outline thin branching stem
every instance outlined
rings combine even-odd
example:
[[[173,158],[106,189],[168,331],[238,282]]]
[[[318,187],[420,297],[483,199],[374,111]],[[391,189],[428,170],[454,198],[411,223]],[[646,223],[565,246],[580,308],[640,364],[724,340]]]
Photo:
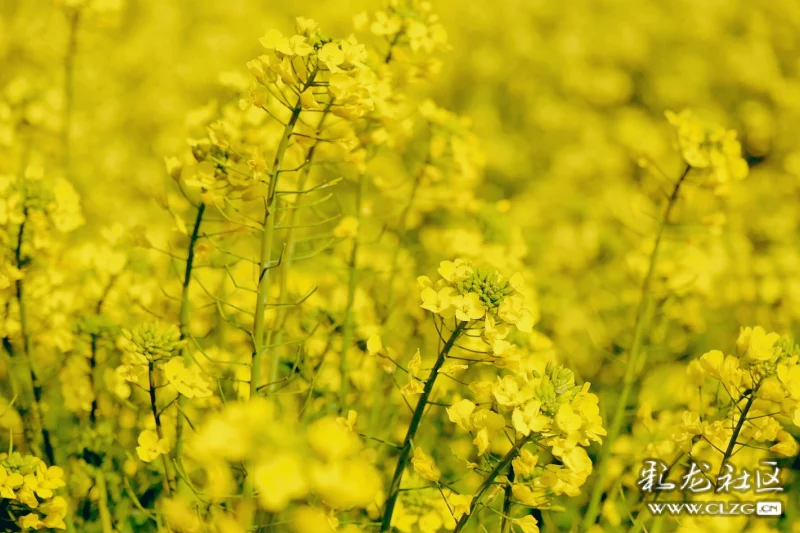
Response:
[[[295,260],[294,256],[297,239],[295,228],[297,210],[290,210],[288,215],[286,225],[288,229],[285,236],[286,256],[279,269],[280,289],[278,300],[278,307],[274,323],[265,345],[269,351],[270,370],[268,383],[273,384],[268,387],[268,392],[274,392],[276,384],[279,380],[280,363],[281,357],[280,348],[283,344],[283,336],[288,312],[291,307],[288,303],[289,289],[288,285],[290,272]],[[304,191],[312,168],[310,164],[316,152],[317,145],[316,143],[310,147],[298,181],[298,191],[293,193],[300,195],[317,190],[311,187],[308,191]],[[321,131],[327,116],[327,112],[321,117],[317,130]],[[280,169],[276,169],[275,177],[279,175]],[[281,194],[277,189],[275,194]]]
[[[494,467],[484,479],[477,491],[473,494],[469,512],[464,514],[458,521],[453,533],[459,533],[465,526],[472,516],[475,510],[481,503],[482,498],[495,481],[499,475],[509,469],[512,462],[517,456],[521,448],[532,438],[529,436],[523,438],[513,446],[509,450]],[[504,503],[504,515],[507,515],[507,510]],[[510,497],[508,503],[510,509]]]
[[[250,397],[255,397],[261,381],[261,375],[262,361],[265,355],[266,338],[265,331],[265,312],[267,307],[269,274],[274,237],[278,195],[276,194],[278,182],[279,171],[282,167],[283,161],[292,133],[301,113],[301,102],[298,96],[289,120],[284,128],[272,165],[270,182],[266,199],[266,206],[263,225],[259,266],[259,276],[257,290],[257,297],[253,331],[254,343],[250,392]],[[317,72],[313,69],[306,84],[313,82]]]

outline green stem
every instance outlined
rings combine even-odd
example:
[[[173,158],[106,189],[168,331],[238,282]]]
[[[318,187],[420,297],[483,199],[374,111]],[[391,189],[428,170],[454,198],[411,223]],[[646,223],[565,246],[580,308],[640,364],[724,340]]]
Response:
[[[727,462],[731,457],[741,431],[746,420],[746,418],[756,398],[756,396],[759,386],[757,385],[752,391],[740,415],[739,421],[738,421],[724,454],[720,465],[720,469],[717,476],[718,481]]]
[[[277,208],[277,186],[285,155],[291,136],[298,121],[302,110],[300,97],[298,96],[288,121],[284,127],[272,164],[267,195],[265,199],[266,206],[260,246],[259,271],[253,329],[253,347],[250,383],[250,399],[255,398],[261,385],[262,361],[270,343],[265,334],[265,313],[267,306],[269,283],[269,271],[272,267],[271,260],[274,239]],[[255,491],[252,476],[248,475],[244,482],[243,497],[251,500]],[[256,510],[249,508],[242,520],[247,530],[252,530]],[[308,78],[299,94],[303,93],[313,82],[318,72],[316,68],[310,71]],[[280,355],[275,353],[276,358]]]
[[[513,493],[512,491],[515,474],[513,469],[510,469],[507,475],[508,481],[504,489],[504,495],[502,515],[500,533],[506,533],[510,525],[509,519],[511,510]]]
[[[112,533],[114,532],[111,515],[108,504],[108,496],[107,485],[104,473],[102,467],[98,467],[95,479],[98,490],[98,500],[100,519],[102,529],[102,533]]]
[[[279,377],[281,355],[280,351],[283,340],[284,328],[288,313],[288,287],[289,273],[294,262],[293,258],[296,244],[296,230],[295,225],[298,209],[290,209],[287,223],[285,253],[280,268],[280,282],[279,305],[274,325],[267,339],[267,344],[269,351],[270,369],[268,391],[274,393]],[[312,162],[319,142],[312,145],[309,149],[304,167],[301,172],[298,182],[297,190],[305,190],[312,167]],[[332,106],[332,102],[326,106],[318,126],[316,136],[321,137],[322,128]],[[274,338],[271,336],[274,331]]]
[[[353,307],[358,280],[358,261],[359,239],[357,234],[353,240],[352,250],[348,264],[348,285],[347,300],[344,318],[344,326],[342,336],[342,349],[340,359],[340,369],[341,379],[339,400],[340,413],[345,413],[347,404],[346,399],[349,387],[349,363],[348,354],[352,338],[354,323]],[[356,199],[356,217],[360,225],[363,199],[366,187],[366,176],[362,173],[359,178],[359,184]]]
[[[159,440],[164,438],[160,415],[157,405],[157,401],[155,379],[155,363],[151,361],[148,364],[149,396],[151,409],[154,418],[156,431]],[[174,482],[171,475],[168,454],[161,454],[165,476],[163,482],[166,493],[171,494],[174,486]]]
[[[196,245],[199,237],[199,232],[206,206],[202,202],[198,208],[189,243],[181,296],[179,325],[180,337],[183,341],[189,337],[190,307],[190,300],[189,296]],[[176,432],[175,458],[178,464],[182,464],[184,420],[183,413],[185,409],[187,398],[179,393]],[[182,350],[184,362],[189,362],[190,356],[188,349],[184,346]],[[182,481],[178,481],[181,486]]]
[[[530,436],[523,438],[506,453],[484,480],[474,495],[470,504],[470,510],[459,519],[453,533],[459,533],[466,525],[485,494],[491,487],[498,475],[509,467],[518,454],[520,449],[528,442]],[[510,510],[510,498],[504,503],[504,515],[507,515],[506,503],[507,503]],[[510,492],[510,482],[507,488]]]
[[[23,279],[21,278],[15,281],[16,297],[19,311],[20,331],[22,339],[22,356],[25,367],[30,388],[30,405],[24,405],[25,413],[30,413],[26,425],[26,433],[30,444],[35,452],[39,455],[44,455],[50,465],[54,465],[54,451],[48,430],[44,427],[41,408],[42,388],[37,376],[32,359],[32,345],[27,317],[26,301],[24,295],[24,286]],[[25,261],[22,256],[22,249],[26,224],[28,213],[27,208],[23,208],[23,220],[20,224],[15,252],[16,267],[21,271],[24,266]]]
[[[270,175],[270,181],[266,200],[267,205],[264,218],[259,263],[259,273],[253,335],[254,351],[252,357],[252,361],[250,385],[250,397],[255,398],[261,382],[261,373],[262,359],[266,351],[265,334],[265,313],[267,305],[269,273],[275,228],[275,216],[277,204],[277,185],[285,154],[292,134],[301,112],[301,102],[298,96],[289,120],[285,126],[273,162]],[[303,90],[310,86],[316,76],[317,69],[311,71]]]
[[[393,512],[399,495],[402,479],[407,465],[409,461],[412,444],[420,424],[431,393],[434,387],[440,369],[444,363],[447,356],[461,335],[467,328],[468,322],[462,322],[455,329],[441,350],[426,382],[418,402],[413,413],[398,459],[386,502],[381,524],[380,533],[386,533],[390,531]]]
[[[647,322],[646,317],[650,316],[652,301],[650,290],[657,263],[661,242],[672,212],[678,200],[680,188],[689,172],[691,167],[687,166],[675,184],[666,206],[658,228],[654,245],[649,260],[648,268],[642,286],[640,299],[636,315],[633,340],[631,346],[622,388],[608,434],[600,453],[596,476],[592,490],[589,504],[581,527],[585,531],[595,524],[598,515],[613,444],[620,433],[625,416],[626,408],[633,386],[637,379],[638,370],[646,361],[640,362],[640,358],[644,355],[641,350]]]

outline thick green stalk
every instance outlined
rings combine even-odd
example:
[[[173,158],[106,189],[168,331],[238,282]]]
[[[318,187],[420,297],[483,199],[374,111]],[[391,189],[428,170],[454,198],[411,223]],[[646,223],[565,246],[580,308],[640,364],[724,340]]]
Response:
[[[585,532],[594,524],[599,514],[601,499],[603,492],[613,445],[621,430],[625,415],[627,404],[640,368],[644,362],[639,362],[643,354],[641,350],[648,317],[651,313],[652,298],[650,292],[659,254],[661,242],[672,212],[678,200],[680,188],[689,172],[688,165],[675,184],[666,206],[658,228],[654,245],[649,260],[648,268],[642,286],[640,300],[636,315],[633,340],[630,350],[621,393],[617,403],[615,412],[599,457],[597,472],[592,490],[588,507],[582,523],[582,528]]]
[[[290,117],[284,128],[273,162],[270,175],[270,181],[266,200],[267,204],[264,218],[259,261],[259,277],[257,290],[253,337],[254,349],[252,360],[250,387],[250,397],[255,398],[261,379],[262,359],[266,352],[265,333],[265,312],[267,308],[269,272],[274,241],[276,209],[277,205],[277,185],[285,154],[292,134],[301,112],[301,103],[299,95]],[[317,71],[313,70],[310,74],[303,90],[309,87],[315,78]]]
[[[181,340],[189,338],[190,306],[189,296],[196,245],[199,237],[199,232],[206,206],[202,202],[197,211],[195,220],[189,243],[181,295],[179,327]],[[187,398],[179,393],[178,404],[179,408],[177,415],[176,436],[175,457],[178,464],[182,464],[184,420],[183,414]],[[183,352],[184,362],[190,362],[190,355],[188,350],[184,345]]]
[[[426,382],[413,414],[400,452],[386,502],[381,524],[380,533],[386,533],[390,531],[393,512],[399,495],[402,479],[409,460],[413,442],[420,424],[431,393],[434,387],[440,369],[444,363],[447,356],[458,339],[467,327],[468,322],[462,322],[455,329],[441,350]]]
[[[487,476],[473,496],[470,506],[470,510],[459,519],[453,533],[459,533],[465,526],[471,517],[485,494],[492,485],[497,477],[510,466],[512,462],[517,456],[522,446],[527,443],[530,437],[525,437],[508,451]],[[504,516],[510,508],[510,500],[508,497],[504,506]],[[501,525],[501,533],[505,526]],[[505,516],[502,523],[505,524]],[[510,477],[509,482],[514,478]],[[505,508],[508,503],[508,509]]]

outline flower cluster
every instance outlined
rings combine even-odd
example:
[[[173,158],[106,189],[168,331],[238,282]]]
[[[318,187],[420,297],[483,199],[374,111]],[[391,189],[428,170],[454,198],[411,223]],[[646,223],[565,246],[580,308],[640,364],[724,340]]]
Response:
[[[56,495],[54,491],[65,486],[63,469],[56,466],[48,466],[38,457],[13,452],[0,454],[0,500],[6,513],[2,520],[6,521],[9,517],[18,521],[17,524],[23,529],[67,529],[64,520],[67,513],[67,500],[62,496]]]
[[[252,490],[260,508],[275,513],[286,509],[293,503],[305,501],[313,494],[319,506],[332,521],[328,528],[335,527],[336,519],[326,511],[336,510],[343,512],[355,508],[365,509],[375,503],[381,488],[380,477],[354,428],[356,420],[352,417],[348,420],[327,416],[311,422],[305,430],[299,430],[293,418],[279,412],[278,406],[268,400],[256,399],[249,402],[233,404],[208,418],[188,443],[187,468],[203,472],[200,486],[211,501],[223,501],[234,492],[239,475],[236,465],[245,463],[252,472]],[[240,518],[246,511],[246,506],[239,506],[235,512]],[[316,530],[300,528],[304,533]]]
[[[518,441],[530,446],[522,448],[521,454],[513,461],[515,474],[513,489],[522,502],[535,507],[547,507],[553,496],[563,494],[576,495],[592,470],[592,463],[585,449],[592,441],[599,442],[605,433],[599,412],[597,396],[589,392],[589,384],[576,386],[573,373],[565,368],[548,364],[544,372],[512,374],[497,378],[496,382],[477,382],[470,385],[477,404],[464,398],[447,409],[448,418],[462,429],[473,434],[478,456],[484,456],[490,448],[492,441],[509,426],[515,430]],[[547,449],[561,464],[543,464],[529,447]]]
[[[180,337],[179,331],[173,326],[162,328],[156,321],[143,324],[133,332],[129,330],[123,330],[120,339],[124,353],[122,366],[118,367],[117,372],[128,381],[137,381],[147,369],[147,366],[157,363],[164,363],[178,355],[181,348],[185,343]]]
[[[726,129],[720,126],[704,122],[687,109],[677,113],[668,111],[666,115],[667,119],[677,130],[677,144],[683,158],[688,165],[701,173],[711,186],[722,191],[729,183],[744,179],[748,174],[748,166],[742,155],[741,143],[737,139],[736,131]]]
[[[800,348],[790,339],[757,326],[743,328],[736,343],[737,351],[736,355],[724,355],[720,350],[712,350],[689,364],[688,372],[694,384],[702,390],[691,410],[684,413],[682,423],[674,438],[688,454],[700,439],[700,445],[712,445],[718,450],[728,450],[730,444],[754,443],[767,444],[770,451],[782,456],[793,457],[798,453],[798,443],[781,420],[792,420],[796,426],[800,421]],[[732,449],[723,457],[717,457],[718,461],[729,459],[736,450]],[[719,387],[723,393],[716,392]]]
[[[489,330],[500,324],[509,324],[515,326],[519,331],[530,332],[536,317],[535,311],[529,308],[521,291],[523,284],[522,274],[517,273],[507,280],[498,273],[482,268],[474,268],[469,261],[457,259],[453,261],[443,261],[438,270],[442,278],[434,284],[426,275],[417,279],[421,287],[422,307],[446,319],[455,316],[458,321],[467,322],[485,318]]]

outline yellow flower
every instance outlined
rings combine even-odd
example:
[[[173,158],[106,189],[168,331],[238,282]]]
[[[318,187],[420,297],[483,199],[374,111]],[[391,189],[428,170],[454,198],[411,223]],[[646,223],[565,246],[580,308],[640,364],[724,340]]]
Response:
[[[507,297],[503,300],[498,309],[498,317],[507,322],[516,326],[519,331],[526,333],[531,332],[536,319],[535,313],[526,306],[523,296],[516,294]]]
[[[370,27],[370,31],[374,34],[380,36],[398,34],[402,27],[402,20],[400,16],[394,13],[390,15],[383,11],[380,11],[375,14],[375,19]]]
[[[402,393],[407,395],[414,394],[420,394],[424,391],[422,381],[417,377],[419,374],[421,366],[421,357],[419,349],[417,350],[409,363],[407,368],[408,372],[408,383],[401,390]]]
[[[483,338],[489,345],[493,345],[507,337],[509,333],[509,325],[502,323],[498,323],[494,316],[490,314],[485,315]]]
[[[359,222],[357,218],[353,216],[344,216],[333,230],[333,235],[338,238],[347,239],[355,238],[358,234]]]
[[[14,490],[23,484],[23,476],[17,472],[8,472],[4,466],[0,465],[0,497],[8,499],[15,499],[15,495]]]
[[[760,326],[756,326],[752,328],[748,327],[742,329],[737,340],[737,346],[742,353],[751,359],[759,361],[771,359],[774,355],[774,351],[773,347],[780,337],[776,332],[768,333]]]
[[[338,423],[352,432],[355,432],[355,426],[358,417],[358,413],[354,410],[350,409],[347,414],[347,417],[336,417],[337,424]]]
[[[579,446],[576,446],[570,441],[562,439],[557,439],[552,449],[553,455],[559,458],[569,470],[575,473],[588,476],[592,470],[592,463],[585,449]]]
[[[472,419],[473,428],[478,430],[473,442],[477,446],[479,455],[483,455],[488,449],[492,439],[495,433],[505,427],[505,418],[500,414],[488,409],[481,409],[473,414]]]
[[[572,402],[572,407],[583,418],[583,425],[581,432],[584,439],[594,440],[596,442],[602,442],[601,437],[606,435],[607,433],[603,426],[603,420],[600,414],[598,395],[588,392],[591,383],[585,382],[581,391],[577,393]],[[581,443],[586,445],[589,441]]]
[[[289,39],[285,37],[278,31],[274,29],[270,29],[259,41],[264,48],[278,52],[284,55],[292,55],[293,53],[292,46]]]
[[[42,529],[44,525],[37,514],[33,513],[25,515],[20,518],[20,526],[24,529]]]
[[[185,367],[182,357],[174,357],[167,362],[164,366],[164,370],[165,376],[170,384],[176,388],[179,393],[189,398],[200,398],[212,396],[212,392],[207,381],[200,374],[200,370],[196,367]]]
[[[61,496],[56,496],[41,506],[41,511],[46,515],[42,522],[45,528],[59,529],[66,530],[66,525],[63,519],[67,516],[68,507],[66,499]]]
[[[312,463],[309,472],[311,487],[315,493],[319,495],[326,505],[335,509],[365,508],[374,502],[381,488],[381,478],[372,466],[364,459],[360,457],[356,457],[328,463]]]
[[[477,447],[478,455],[481,456],[485,454],[488,450],[491,443],[491,436],[488,428],[485,427],[478,430],[473,440],[473,444]]]
[[[522,408],[519,407],[515,408],[512,414],[512,422],[516,431],[525,436],[535,433],[547,432],[550,428],[553,420],[541,412],[541,402],[537,400],[528,401]]]
[[[437,291],[431,287],[425,287],[421,293],[422,303],[421,307],[434,313],[439,314],[444,318],[451,318],[455,313],[455,309],[452,304],[454,300],[453,295],[454,289],[450,287],[444,287]]]
[[[373,335],[368,338],[366,346],[367,346],[367,350],[370,355],[375,355],[379,353],[383,348],[381,337],[377,335]]]
[[[560,406],[555,418],[556,424],[560,431],[565,434],[569,434],[579,430],[583,424],[582,418],[574,412],[571,406],[567,404],[564,404]]]
[[[331,72],[339,72],[339,67],[345,60],[345,55],[339,45],[333,42],[329,42],[322,46],[318,54],[318,58],[326,65]]]
[[[23,477],[23,485],[17,493],[16,497],[19,501],[32,508],[38,508],[39,502],[36,496],[36,492],[38,488],[38,482],[34,474],[28,474]]]
[[[414,455],[412,459],[412,463],[415,471],[424,478],[430,481],[436,482],[440,479],[441,473],[437,466],[435,464],[433,458],[425,453],[421,448],[417,447],[414,451]]]
[[[699,435],[703,433],[706,425],[700,418],[698,413],[690,411],[683,412],[682,418],[681,429],[692,435]]]
[[[458,282],[467,279],[473,272],[472,268],[465,260],[457,259],[454,261],[442,261],[438,270],[439,274],[446,280],[450,282]]]
[[[314,51],[314,48],[306,42],[306,36],[296,35],[289,39],[291,50],[293,54],[302,57],[308,56],[310,54]]]
[[[322,510],[307,506],[303,506],[291,511],[291,529],[292,533],[336,533],[335,523],[337,522],[334,517],[326,515]]]
[[[170,498],[163,501],[160,509],[167,523],[170,527],[186,533],[200,533],[203,529],[203,525],[199,516],[183,498]]]
[[[358,438],[353,432],[343,425],[338,423],[334,417],[325,417],[311,424],[307,431],[307,435],[309,443],[318,456],[327,461],[335,461],[350,456],[360,448],[360,443]]]
[[[520,528],[521,533],[539,533],[540,531],[537,520],[532,515],[528,515],[518,519],[513,519],[513,524]]]
[[[455,519],[458,520],[463,516],[470,513],[470,509],[472,500],[472,496],[465,494],[459,494],[453,493],[447,498],[453,513]]]
[[[533,391],[523,375],[507,375],[501,378],[499,376],[492,390],[495,401],[501,406],[508,407],[514,407],[522,404],[533,398]]]
[[[798,444],[791,434],[783,430],[779,430],[777,436],[778,443],[769,448],[773,452],[780,454],[786,457],[793,457],[797,455],[798,451]]]
[[[665,116],[671,124],[676,127],[678,136],[677,141],[683,158],[691,167],[703,170],[712,180],[717,185],[724,185],[732,181],[737,181],[745,178],[749,171],[747,163],[742,157],[740,144],[735,131],[727,130],[716,125],[707,124],[696,118],[690,110],[684,110],[679,113],[667,111]]]
[[[439,512],[435,509],[431,509],[420,517],[417,523],[420,533],[438,533],[444,525],[444,522]]]
[[[179,158],[172,156],[174,157],[165,157],[164,160],[167,172],[172,178],[177,180],[180,176],[183,166]]]
[[[718,350],[712,350],[702,355],[699,361],[700,366],[707,374],[716,379],[720,380],[720,369],[724,360],[724,356],[722,352]]]
[[[527,449],[523,448],[520,453],[512,462],[513,468],[515,475],[521,478],[525,478],[532,477],[534,473],[534,470],[538,462],[538,455],[534,455]]]
[[[795,364],[790,367],[785,364],[779,364],[777,370],[777,375],[780,381],[793,399],[800,399],[800,365]]]
[[[476,407],[474,403],[467,399],[463,399],[446,409],[450,421],[457,424],[460,427],[466,431],[471,431],[472,427],[470,419]]]
[[[60,488],[65,486],[64,476],[64,472],[62,468],[58,466],[54,466],[46,467],[45,463],[41,463],[36,473],[37,481],[38,486],[36,492],[39,497],[46,499],[52,498],[54,489]]]
[[[306,467],[304,459],[298,453],[286,452],[280,452],[263,458],[256,466],[253,473],[255,486],[258,492],[258,500],[261,506],[268,511],[276,512],[284,509],[291,500],[301,498],[306,495],[309,489],[308,482],[306,478]]]
[[[471,292],[465,295],[459,296],[453,299],[453,305],[455,308],[455,315],[458,320],[463,321],[477,320],[483,317],[486,311],[486,310],[481,301],[480,297],[477,293]]]
[[[137,454],[142,461],[147,462],[151,462],[159,456],[168,453],[170,449],[168,441],[164,438],[159,438],[156,432],[152,430],[145,430],[140,433],[138,440],[139,446],[136,447]]]

